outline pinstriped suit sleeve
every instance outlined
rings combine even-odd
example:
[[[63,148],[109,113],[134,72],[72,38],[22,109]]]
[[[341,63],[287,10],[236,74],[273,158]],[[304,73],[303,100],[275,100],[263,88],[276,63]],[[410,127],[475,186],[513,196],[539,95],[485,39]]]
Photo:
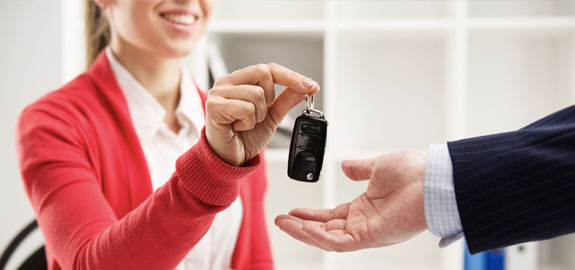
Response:
[[[471,253],[475,253],[528,241],[548,239],[561,235],[575,232],[575,106],[571,106],[546,117],[518,131],[467,139],[448,143],[449,152],[452,159],[454,183],[457,204],[464,233]]]

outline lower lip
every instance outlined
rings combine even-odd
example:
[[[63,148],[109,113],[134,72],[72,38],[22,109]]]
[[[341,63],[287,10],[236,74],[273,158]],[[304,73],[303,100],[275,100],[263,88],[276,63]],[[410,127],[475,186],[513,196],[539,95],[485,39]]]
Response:
[[[197,22],[197,20],[191,25],[187,25],[179,24],[172,22],[160,16],[165,25],[169,27],[168,28],[180,34],[188,34],[188,35],[192,33],[194,29]]]

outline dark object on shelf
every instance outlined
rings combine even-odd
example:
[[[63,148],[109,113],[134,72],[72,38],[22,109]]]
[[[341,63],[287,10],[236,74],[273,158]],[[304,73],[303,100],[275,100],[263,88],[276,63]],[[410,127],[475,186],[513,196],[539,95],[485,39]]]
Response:
[[[34,231],[38,226],[37,221],[33,220],[15,236],[3,252],[0,258],[0,269],[5,269],[6,266],[9,260],[14,253],[18,246],[22,243],[24,239]],[[29,256],[18,268],[20,270],[33,270],[48,269],[47,264],[44,245]]]

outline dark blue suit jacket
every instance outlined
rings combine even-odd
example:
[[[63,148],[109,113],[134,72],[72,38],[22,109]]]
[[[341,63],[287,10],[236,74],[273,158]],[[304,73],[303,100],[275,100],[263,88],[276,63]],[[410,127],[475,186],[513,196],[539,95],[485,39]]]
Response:
[[[570,106],[517,131],[462,140],[448,143],[449,150],[453,165],[454,184],[458,208],[464,232],[470,252],[475,253],[528,241],[548,239],[561,235],[575,232],[575,106]]]

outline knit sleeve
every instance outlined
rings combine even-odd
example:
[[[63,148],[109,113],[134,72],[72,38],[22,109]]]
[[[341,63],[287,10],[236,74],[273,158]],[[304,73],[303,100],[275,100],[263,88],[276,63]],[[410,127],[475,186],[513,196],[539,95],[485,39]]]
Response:
[[[75,126],[52,112],[26,109],[19,119],[17,142],[20,166],[25,187],[34,209],[48,248],[60,267],[67,269],[173,269],[208,230],[216,213],[228,207],[239,194],[239,180],[257,169],[262,161],[259,155],[242,167],[233,167],[223,162],[214,154],[206,140],[204,131],[199,142],[178,159],[175,172],[166,184],[158,189],[146,200],[119,220],[103,194],[103,188],[86,153],[84,139],[79,135]]]

